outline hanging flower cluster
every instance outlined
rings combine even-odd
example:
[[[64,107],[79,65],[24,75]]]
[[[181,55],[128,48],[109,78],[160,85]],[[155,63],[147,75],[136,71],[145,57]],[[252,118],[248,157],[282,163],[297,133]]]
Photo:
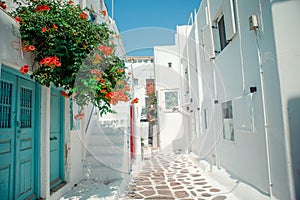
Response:
[[[42,65],[47,66],[51,68],[56,67],[54,66],[58,67],[62,65],[61,64],[59,61],[59,58],[55,56],[51,57],[47,57],[41,60],[40,63]]]
[[[125,71],[124,61],[119,58],[115,53],[115,47],[113,43],[115,34],[110,30],[106,24],[99,24],[91,23],[88,15],[86,11],[92,12],[87,9],[81,9],[79,5],[75,5],[72,1],[67,2],[59,0],[22,0],[22,4],[15,11],[10,13],[20,25],[20,33],[24,51],[30,53],[33,58],[33,64],[30,68],[27,64],[20,68],[22,74],[29,73],[32,79],[39,83],[48,87],[53,84],[66,90],[61,95],[67,97],[71,96],[77,103],[81,107],[91,103],[100,109],[100,115],[109,112],[113,112],[111,105],[114,105],[120,101],[129,101],[129,88]],[[102,15],[106,16],[106,11],[101,11]]]
[[[92,51],[89,55],[85,60],[79,72],[75,85],[71,92],[77,93],[74,97],[76,99],[81,103],[78,104],[84,104],[83,100],[87,99],[79,97],[87,94],[88,90],[88,95],[95,106],[96,105],[100,110],[100,114],[104,113],[101,111],[109,112],[113,112],[110,105],[115,105],[120,102],[129,102],[129,94],[130,88],[127,82],[128,77],[125,71],[124,61],[119,59],[114,56],[114,50],[112,46],[99,45],[93,52]]]
[[[24,74],[28,73],[29,69],[29,66],[27,65],[25,65],[21,67],[20,70],[21,73]]]

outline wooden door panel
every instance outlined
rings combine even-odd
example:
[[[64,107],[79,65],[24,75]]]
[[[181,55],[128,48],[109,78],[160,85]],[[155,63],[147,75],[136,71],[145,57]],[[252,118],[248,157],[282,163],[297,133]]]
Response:
[[[14,162],[15,146],[15,126],[14,119],[15,121],[16,97],[16,77],[6,72],[2,72],[1,76],[0,85],[0,200],[10,199],[14,199],[14,180],[15,166]]]

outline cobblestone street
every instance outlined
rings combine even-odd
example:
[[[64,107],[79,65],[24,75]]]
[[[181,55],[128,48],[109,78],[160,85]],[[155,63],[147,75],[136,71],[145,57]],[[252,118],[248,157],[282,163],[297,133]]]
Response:
[[[203,199],[212,200],[233,200],[237,199],[234,195],[224,189],[220,184],[201,175],[199,167],[189,159],[188,155],[180,154],[164,154],[156,151],[149,160],[144,160],[144,164],[142,168],[139,172],[133,172],[133,179],[128,188],[128,191],[124,199],[192,199],[205,200]]]

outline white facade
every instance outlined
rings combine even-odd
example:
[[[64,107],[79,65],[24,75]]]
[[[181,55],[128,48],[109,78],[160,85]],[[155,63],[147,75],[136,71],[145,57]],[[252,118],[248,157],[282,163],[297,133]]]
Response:
[[[79,130],[75,131],[70,130],[70,118],[69,99],[64,100],[64,142],[64,174],[66,184],[60,191],[50,194],[50,152],[49,148],[50,144],[50,112],[51,114],[50,105],[50,88],[41,87],[39,92],[41,98],[39,103],[40,105],[40,111],[38,114],[38,119],[40,119],[39,129],[38,133],[40,140],[35,148],[38,148],[39,156],[39,169],[36,173],[40,174],[39,187],[39,196],[48,199],[56,199],[72,187],[81,180],[84,148],[83,149],[84,131],[85,124],[83,120]],[[0,12],[1,34],[0,49],[1,47],[0,65],[2,69],[9,69],[19,71],[20,66],[31,63],[30,57],[21,50],[20,40],[13,33],[12,25],[14,27],[15,34],[18,35],[18,28],[14,20],[1,10]]]
[[[188,128],[184,122],[188,119],[189,113],[185,108],[189,103],[188,93],[182,89],[188,80],[186,78],[183,74],[182,64],[180,58],[180,45],[184,44],[186,36],[190,29],[187,25],[186,27],[178,27],[176,39],[176,44],[171,46],[158,46],[154,47],[155,80],[156,89],[158,101],[158,110],[159,128],[158,132],[159,136],[159,146],[161,151],[170,151],[179,153],[182,152],[187,152],[189,147],[188,140],[189,142],[189,135],[184,135],[184,131]]]
[[[141,163],[143,158],[143,149],[142,142],[144,146],[148,146],[149,142],[148,137],[149,139],[149,123],[142,120],[147,120],[145,111],[146,107],[146,81],[150,79],[154,79],[154,70],[153,57],[136,56],[126,57],[126,66],[128,70],[131,74],[130,73],[131,95],[132,99],[137,98],[139,99],[138,103],[132,105],[133,113],[133,119],[134,123],[132,128],[134,140],[134,149],[135,159],[134,163],[133,168],[139,169],[141,167]]]
[[[184,84],[181,88],[184,92],[189,90],[190,103],[189,107],[193,112],[185,123],[189,127],[179,132],[189,139],[190,149],[199,159],[204,159],[217,167],[226,169],[232,176],[256,189],[267,196],[277,199],[300,199],[299,154],[299,122],[299,98],[300,94],[298,74],[299,74],[299,47],[298,37],[300,30],[299,26],[290,26],[290,22],[300,18],[298,10],[300,1],[275,1],[203,0],[194,19],[194,23],[188,38],[188,43],[180,47],[181,59],[188,61],[187,67],[183,66],[178,71],[184,72],[179,75],[183,80],[188,78],[188,84]],[[169,57],[163,52],[157,51],[166,47],[156,47],[155,63],[166,63]],[[156,66],[156,72],[158,81],[170,73]],[[174,130],[165,132],[160,131],[161,136],[174,134]],[[188,74],[185,79],[185,67],[188,69]],[[166,120],[175,120],[169,115]],[[163,97],[159,96],[160,100],[163,106]]]
[[[75,128],[71,130],[70,123],[70,100],[65,97],[62,103],[64,105],[62,109],[63,115],[63,125],[62,129],[63,133],[62,149],[62,162],[63,169],[61,169],[64,177],[63,181],[64,185],[57,190],[50,190],[50,164],[51,160],[50,153],[50,142],[51,138],[50,131],[50,117],[52,112],[50,98],[51,100],[51,89],[43,86],[37,86],[37,90],[39,101],[38,103],[39,107],[36,118],[39,119],[35,122],[39,128],[36,135],[39,140],[34,147],[38,153],[37,161],[38,165],[35,172],[38,179],[34,184],[37,185],[36,198],[51,199],[58,199],[65,193],[71,189],[76,184],[84,178],[84,161],[87,148],[86,143],[86,136],[85,132],[88,125],[88,119],[91,112],[91,106],[84,109],[84,116],[82,120],[78,120]],[[0,70],[9,70],[16,74],[19,77],[34,82],[26,75],[22,76],[18,69],[23,65],[32,63],[30,56],[22,51],[21,42],[19,38],[18,26],[14,19],[9,16],[6,12],[0,9],[1,40],[0,41]],[[108,22],[109,27],[118,34],[118,32],[114,21],[105,17],[98,13],[98,22],[104,21]],[[116,37],[115,45],[118,45],[117,54],[124,57],[124,49],[120,40]],[[92,4],[95,11],[106,10],[103,1]],[[128,160],[124,160],[124,166],[121,170],[121,173],[128,174]],[[123,147],[126,148],[126,133],[122,137],[124,141]],[[128,156],[122,154],[122,159],[128,159]],[[8,5],[8,9],[14,5],[9,2]],[[81,2],[81,6],[86,5],[86,1]],[[73,105],[74,115],[77,106]],[[128,124],[126,124],[124,129],[128,129]],[[122,150],[122,153],[128,154],[128,152]]]

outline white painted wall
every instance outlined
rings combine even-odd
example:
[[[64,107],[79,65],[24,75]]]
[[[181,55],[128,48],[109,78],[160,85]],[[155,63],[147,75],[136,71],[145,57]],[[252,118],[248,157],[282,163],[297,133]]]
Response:
[[[66,185],[58,191],[50,195],[50,155],[49,151],[50,146],[49,142],[50,132],[50,89],[46,87],[41,87],[40,95],[41,93],[40,122],[40,147],[39,145],[40,153],[40,197],[48,199],[57,199],[82,179],[82,171],[84,151],[83,145],[84,137],[84,126],[78,131],[70,131],[70,119],[69,100],[65,98],[65,120],[64,118],[65,126],[65,148],[64,152],[65,170],[65,177]],[[30,54],[22,51],[22,47],[21,42],[18,36],[19,36],[18,26],[14,19],[8,15],[0,8],[0,30],[1,34],[0,47],[0,63],[8,66],[19,71],[19,68],[25,64],[31,65],[32,62]]]
[[[299,56],[300,52],[299,47],[299,38],[300,30],[299,26],[290,26],[289,22],[293,22],[296,19],[300,19],[300,15],[299,11],[300,5],[300,1],[293,1],[271,1],[271,6],[273,26],[279,77],[280,87],[275,89],[280,89],[282,106],[280,108],[282,113],[284,134],[279,132],[273,138],[271,147],[273,152],[272,157],[275,166],[274,173],[274,179],[279,182],[285,177],[286,173],[282,174],[282,167],[287,167],[289,179],[290,177],[289,189],[286,193],[290,192],[291,196],[291,199],[300,199],[300,157],[299,150],[300,138],[299,134],[300,93],[299,85],[300,81],[298,75],[300,72],[299,64],[300,66]],[[280,164],[280,160],[277,156],[278,151],[283,149],[277,147],[282,145],[285,140],[285,155],[282,155],[283,160]],[[272,80],[269,80],[268,91],[272,90],[275,86],[272,86]],[[270,62],[272,57],[266,56],[269,54],[265,54],[266,62]],[[275,186],[279,194],[281,185]],[[268,69],[269,74],[273,70],[270,65]],[[274,108],[270,107],[270,111]],[[291,195],[295,192],[295,196]],[[271,115],[275,112],[273,111],[270,115]]]
[[[17,70],[25,64],[29,64],[33,62],[30,59],[30,54],[29,54],[22,50],[22,46],[20,38],[20,34],[18,30],[19,25],[18,25],[14,19],[7,14],[4,10],[0,9],[0,29],[1,33],[0,38],[0,62],[8,66],[14,67]]]
[[[184,127],[183,122],[184,118],[188,116],[182,104],[182,94],[180,93],[182,85],[181,80],[181,73],[179,51],[178,47],[176,45],[172,46],[158,46],[154,48],[155,77],[155,83],[158,94],[158,107],[159,129],[159,147],[161,151],[187,152],[188,148],[188,138],[184,137]],[[171,90],[178,91],[179,97],[179,103],[178,110],[172,111],[165,111],[165,92]],[[171,61],[172,67],[167,66]]]
[[[223,4],[229,1],[215,1],[203,0],[196,17],[196,24],[192,29],[196,28],[196,35],[190,34],[191,40],[198,34],[200,41],[200,51],[196,59],[200,69],[201,75],[198,79],[200,86],[199,98],[201,106],[201,118],[199,122],[202,131],[195,140],[192,147],[193,153],[219,167],[223,167],[240,180],[254,187],[263,193],[279,199],[299,199],[299,156],[297,147],[300,141],[298,132],[299,128],[298,124],[300,103],[299,102],[300,91],[298,86],[299,62],[298,37],[300,30],[298,26],[290,26],[290,22],[299,18],[299,1],[246,1],[234,0],[235,23],[238,31],[227,46],[211,60],[207,58],[207,38],[203,38],[204,27],[215,25],[214,22],[223,10]],[[222,103],[232,99],[233,109],[233,119],[235,135],[235,141],[223,140]],[[257,31],[249,30],[249,19],[250,15],[257,15],[259,26]],[[217,45],[219,38],[215,33],[213,39],[215,50],[219,50]],[[204,110],[207,111],[208,128],[204,128]],[[257,87],[257,92],[250,94],[250,87]],[[190,81],[192,88],[197,82]],[[191,54],[191,63],[194,59]],[[264,71],[261,77],[260,70]],[[192,46],[188,48],[193,52]],[[212,32],[217,32],[213,28]]]

